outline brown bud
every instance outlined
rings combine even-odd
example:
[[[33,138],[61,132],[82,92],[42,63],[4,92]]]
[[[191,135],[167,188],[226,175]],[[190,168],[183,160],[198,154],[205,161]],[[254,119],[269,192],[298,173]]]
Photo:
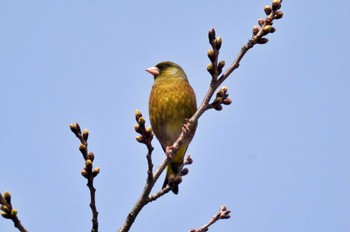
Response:
[[[207,66],[207,70],[212,76],[214,73],[214,66],[212,64],[208,64]]]
[[[79,124],[77,123],[76,122],[75,126],[78,134],[81,134],[81,129]]]
[[[92,161],[89,159],[87,159],[85,163],[85,166],[87,171],[92,169]]]
[[[98,167],[94,168],[92,173],[93,177],[95,177],[100,173],[100,169],[101,168]]]
[[[75,125],[71,123],[70,126],[71,131],[75,134],[79,133],[78,132],[78,131]]]
[[[10,214],[9,214],[5,212],[1,212],[1,216],[7,219],[11,219],[11,218]]]
[[[274,15],[274,19],[281,19],[283,16],[283,12],[281,11],[280,11],[276,12],[276,14]]]
[[[222,86],[221,89],[224,93],[227,93],[228,89],[227,86]]]
[[[81,172],[81,175],[86,178],[90,177],[89,176],[88,173],[84,168]]]
[[[260,29],[258,26],[254,26],[252,30],[253,35],[259,34],[258,33]]]
[[[268,15],[272,12],[272,10],[270,6],[268,5],[267,4],[264,8],[265,14]]]
[[[149,128],[146,128],[146,133],[148,138],[151,140],[153,139],[153,132],[151,127],[147,127]]]
[[[11,214],[12,217],[16,217],[17,215],[17,210],[16,209],[12,209]]]
[[[189,173],[189,169],[187,168],[185,168],[181,170],[181,175],[184,176],[188,174]]]
[[[275,11],[281,8],[281,1],[279,0],[273,0],[272,3],[272,10]]]
[[[218,71],[218,75],[220,75],[224,66],[225,66],[225,61],[220,61],[218,65],[218,69],[217,67]]]
[[[270,25],[266,25],[263,29],[264,35],[265,35],[271,32],[271,26]]]
[[[87,129],[84,129],[83,132],[83,137],[86,142],[88,139],[89,133]]]
[[[269,41],[268,40],[267,38],[262,38],[256,42],[258,43],[256,44],[265,44]]]
[[[220,111],[224,108],[220,105],[217,105],[215,108],[215,110]]]
[[[140,126],[144,126],[145,122],[145,119],[142,117],[141,116],[138,120],[138,122]]]
[[[209,42],[210,41],[216,40],[215,39],[215,33],[216,35],[215,30],[213,27],[208,33]]]
[[[144,141],[142,136],[140,135],[139,135],[135,137],[138,142],[143,143]]]
[[[149,127],[147,129],[146,127],[146,132],[149,133],[153,133],[152,129],[153,128]]]
[[[213,50],[209,49],[207,53],[208,57],[212,63],[215,59],[215,55]]]
[[[217,46],[215,46],[217,50],[220,50],[222,43],[222,38],[221,37],[217,37],[215,41],[215,45]]]
[[[139,118],[142,117],[142,113],[138,110],[137,111],[136,109],[135,114],[136,121],[138,121]]]
[[[80,144],[79,149],[81,152],[81,153],[85,154],[87,151],[87,149],[85,145],[84,144]]]
[[[233,101],[229,98],[225,98],[223,101],[223,104],[226,105],[230,105],[232,102]]]
[[[1,205],[0,208],[3,212],[9,213],[10,211],[10,209],[5,205]]]
[[[275,27],[271,27],[271,29],[270,33],[274,33],[276,31]]]
[[[135,132],[140,133],[141,133],[140,128],[141,127],[137,124],[135,124],[134,127]]]
[[[11,194],[9,192],[5,191],[3,195],[3,196],[5,200],[8,204],[11,204]]]

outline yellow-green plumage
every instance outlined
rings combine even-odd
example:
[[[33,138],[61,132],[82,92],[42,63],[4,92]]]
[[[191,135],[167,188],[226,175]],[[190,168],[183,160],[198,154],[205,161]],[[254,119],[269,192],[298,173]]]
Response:
[[[187,79],[186,75],[182,68],[176,64],[171,62],[162,62],[146,71],[154,75],[155,80],[149,98],[149,113],[151,125],[154,133],[165,151],[166,147],[171,146],[178,138],[182,131],[182,129],[185,119],[191,118],[197,109],[195,94]],[[167,185],[169,178],[178,174],[180,170],[186,150],[192,139],[194,134],[194,131],[192,135],[186,138],[180,148],[167,168],[167,173],[163,188]],[[176,183],[171,190],[176,194],[178,193],[178,187]]]

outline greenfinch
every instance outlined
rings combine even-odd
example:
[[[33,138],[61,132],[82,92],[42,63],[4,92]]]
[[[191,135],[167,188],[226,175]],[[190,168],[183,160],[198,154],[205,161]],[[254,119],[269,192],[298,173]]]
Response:
[[[188,81],[187,77],[183,69],[178,65],[172,62],[166,61],[158,64],[154,67],[145,70],[154,76],[154,83],[149,98],[149,114],[151,126],[155,135],[159,141],[165,153],[168,146],[171,147],[181,134],[185,120],[191,118],[197,109],[196,98],[195,93]],[[185,153],[194,135],[197,125],[194,125],[194,128],[191,134],[185,138],[183,143],[166,168],[166,177],[163,186],[163,188],[169,184],[173,193],[177,195],[179,190],[178,185],[180,181],[177,177],[181,170]]]

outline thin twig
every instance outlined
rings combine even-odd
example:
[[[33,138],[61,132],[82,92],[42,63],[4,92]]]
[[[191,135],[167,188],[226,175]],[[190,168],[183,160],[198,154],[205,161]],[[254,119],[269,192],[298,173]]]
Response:
[[[15,228],[22,232],[27,232],[27,231],[23,226],[17,215],[17,210],[13,208],[11,201],[11,196],[9,192],[4,192],[4,196],[3,197],[1,193],[0,196],[1,214],[4,218],[5,218],[13,221]]]
[[[71,130],[81,142],[79,149],[82,154],[85,161],[85,165],[83,170],[81,172],[82,176],[86,178],[87,180],[87,186],[89,190],[90,194],[90,203],[89,205],[91,209],[92,213],[92,227],[91,232],[98,232],[98,213],[96,205],[96,190],[94,186],[94,178],[99,174],[100,170],[100,168],[93,168],[94,154],[95,153],[89,152],[88,151],[88,142],[87,142],[89,135],[88,129],[84,129],[83,134],[81,131],[80,126],[77,122],[76,124],[70,124],[70,128]]]
[[[203,226],[202,227],[198,229],[193,229],[189,231],[192,232],[203,232],[208,231],[210,226],[215,223],[219,220],[223,219],[227,219],[230,218],[230,210],[228,210],[226,206],[221,206],[218,213],[211,218],[208,223]]]

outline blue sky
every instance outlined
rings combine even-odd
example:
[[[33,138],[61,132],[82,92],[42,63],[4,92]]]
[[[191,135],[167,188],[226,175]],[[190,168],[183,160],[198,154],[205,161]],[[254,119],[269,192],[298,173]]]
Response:
[[[119,227],[142,191],[146,176],[146,148],[134,140],[134,110],[141,109],[148,123],[148,95],[154,78],[143,70],[163,60],[172,60],[184,68],[200,103],[208,88],[210,77],[206,71],[208,43],[207,31],[213,27],[223,39],[221,58],[228,64],[233,61],[240,48],[251,37],[251,30],[259,17],[264,17],[263,8],[270,1],[211,1],[170,3],[166,1],[132,2],[102,1],[5,1],[0,2],[0,80],[0,133],[1,163],[0,192],[10,191],[22,222],[29,231],[89,231],[91,227],[88,191],[79,171],[83,168],[83,160],[78,150],[79,143],[69,129],[69,124],[76,122],[90,131],[89,147],[96,157],[94,164],[102,169],[96,181],[100,231],[116,231]],[[350,67],[347,23],[350,19],[348,11],[350,4],[346,1],[284,1],[283,5],[284,19],[275,22],[276,33],[268,36],[271,42],[262,46],[257,46],[247,54],[238,70],[226,81],[233,103],[220,112],[209,111],[200,119],[197,133],[188,151],[194,159],[189,175],[185,177],[178,196],[170,194],[145,207],[131,231],[185,231],[202,226],[225,203],[232,212],[232,218],[215,224],[209,231],[279,232],[334,231],[341,232],[350,231],[350,148],[350,103]],[[154,140],[154,164],[159,164],[164,156],[158,142]],[[16,231],[10,221],[0,219],[0,231]],[[156,188],[161,188],[163,176]]]

